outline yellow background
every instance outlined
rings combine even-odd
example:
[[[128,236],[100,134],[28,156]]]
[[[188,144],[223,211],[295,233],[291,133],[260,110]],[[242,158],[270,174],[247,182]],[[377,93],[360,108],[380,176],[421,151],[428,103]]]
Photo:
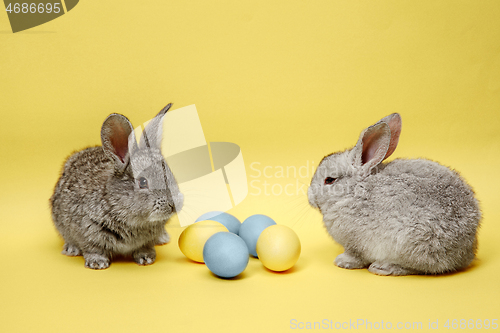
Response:
[[[290,321],[311,322],[325,319],[342,322],[359,319],[375,322],[422,322],[425,330],[431,319],[442,327],[446,319],[500,319],[499,165],[500,117],[500,1],[161,1],[128,2],[116,1],[82,1],[70,12],[57,19],[21,33],[11,34],[6,12],[0,13],[0,143],[0,332],[121,332],[290,331]],[[178,249],[177,239],[182,229],[174,218],[167,228],[173,242],[158,249],[157,263],[145,268],[123,259],[104,271],[85,270],[83,259],[61,256],[62,243],[52,226],[48,202],[65,156],[75,150],[100,143],[99,132],[104,117],[113,112],[126,114],[135,126],[149,119],[170,101],[177,108],[196,103],[207,141],[231,141],[241,146],[251,188],[249,196],[230,212],[242,220],[255,213],[266,214],[295,230],[302,241],[302,255],[293,271],[279,275],[265,270],[255,258],[238,280],[223,280],[213,277],[204,265],[189,262]],[[343,249],[334,243],[323,229],[320,214],[308,206],[305,195],[312,168],[324,155],[354,145],[361,130],[394,111],[402,113],[403,133],[394,157],[427,157],[458,169],[477,192],[484,214],[477,262],[467,271],[445,276],[378,277],[363,270],[350,271],[337,268],[331,263]],[[287,184],[293,184],[299,195],[264,195],[264,180],[274,186],[275,192]],[[309,165],[309,174],[282,176],[279,167],[299,167]],[[267,166],[272,178],[256,175]]]

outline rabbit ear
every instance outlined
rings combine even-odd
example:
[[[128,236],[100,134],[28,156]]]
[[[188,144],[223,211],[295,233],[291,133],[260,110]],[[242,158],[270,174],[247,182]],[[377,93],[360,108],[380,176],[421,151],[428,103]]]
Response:
[[[129,120],[125,116],[118,114],[112,114],[107,117],[102,126],[101,131],[101,137],[102,145],[106,154],[113,159],[117,170],[121,172],[126,168],[129,162],[131,149],[129,143],[130,137],[134,137],[132,142],[135,143],[135,138],[133,134],[133,128]]]
[[[402,121],[401,117],[398,113],[394,113],[390,115],[381,119],[378,123],[384,122],[385,123],[389,126],[391,134],[391,137],[389,146],[388,150],[384,159],[388,158],[395,150],[397,146],[399,139],[401,131],[402,125]]]
[[[162,125],[163,123],[164,116],[171,107],[173,103],[170,103],[159,112],[146,126],[141,136],[139,147],[142,148],[152,148],[150,147],[160,148],[161,144],[163,129]]]
[[[362,167],[364,171],[363,174],[368,175],[372,169],[382,162],[386,157],[391,138],[391,132],[388,124],[384,122],[381,122],[369,127],[362,132],[358,141],[353,150],[354,154],[354,164]]]

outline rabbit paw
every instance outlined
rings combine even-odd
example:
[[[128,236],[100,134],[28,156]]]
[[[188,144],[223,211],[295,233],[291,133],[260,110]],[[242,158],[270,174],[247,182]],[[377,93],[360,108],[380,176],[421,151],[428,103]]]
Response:
[[[80,256],[81,254],[81,252],[79,248],[74,245],[66,243],[65,243],[63,247],[63,251],[61,253],[67,256]]]
[[[335,265],[341,268],[350,269],[358,269],[365,268],[366,266],[362,260],[356,257],[351,255],[344,252],[336,257],[335,261]]]
[[[110,260],[106,256],[99,254],[84,254],[85,263],[85,267],[92,269],[99,270],[108,268],[110,264]]]
[[[164,230],[160,236],[158,238],[156,242],[156,245],[164,245],[170,242],[170,237],[168,233]]]
[[[413,270],[407,269],[395,264],[378,262],[374,262],[369,266],[368,271],[369,271],[374,274],[387,276],[388,275],[401,276],[405,275],[416,274],[417,272]]]
[[[136,263],[140,265],[149,265],[154,263],[156,258],[156,253],[154,249],[142,249],[133,253],[133,258]]]

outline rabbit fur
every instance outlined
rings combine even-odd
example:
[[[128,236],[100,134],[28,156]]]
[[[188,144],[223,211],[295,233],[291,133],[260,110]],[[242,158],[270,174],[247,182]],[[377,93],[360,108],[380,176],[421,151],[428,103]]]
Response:
[[[364,130],[354,148],[326,156],[319,165],[312,179],[308,192],[309,204],[321,211],[325,227],[334,240],[344,247],[344,252],[336,257],[335,264],[339,267],[349,269],[367,268],[370,272],[380,275],[436,274],[451,272],[465,268],[474,260],[477,247],[477,231],[481,218],[481,211],[472,189],[457,172],[428,159],[396,159],[388,163],[383,163],[394,151],[398,143],[402,125],[400,114],[395,113],[386,117]]]
[[[90,147],[74,153],[67,159],[50,201],[53,223],[65,242],[62,253],[69,256],[83,255],[86,267],[93,269],[104,269],[109,267],[111,260],[118,255],[131,256],[138,265],[151,265],[156,259],[155,245],[166,244],[170,239],[164,228],[167,221],[175,211],[182,209],[183,197],[172,173],[161,153],[162,121],[171,104],[169,104],[146,126],[137,144],[132,124],[125,116],[118,114],[110,114],[104,122],[101,129],[102,146]]]

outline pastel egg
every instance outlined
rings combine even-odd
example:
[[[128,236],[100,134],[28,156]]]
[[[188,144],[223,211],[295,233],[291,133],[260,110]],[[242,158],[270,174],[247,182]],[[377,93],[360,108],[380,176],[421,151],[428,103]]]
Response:
[[[180,235],[178,242],[181,252],[188,258],[197,262],[204,262],[203,257],[203,249],[206,242],[213,234],[220,232],[228,232],[228,229],[220,223],[216,221],[205,220],[189,225]]]
[[[214,211],[203,214],[196,221],[196,222],[205,220],[209,220],[216,221],[224,225],[231,232],[238,235],[241,223],[237,218],[230,214],[224,212],[218,211]]]
[[[268,227],[272,225],[276,225],[276,221],[265,215],[257,214],[249,217],[242,223],[239,232],[239,236],[244,240],[248,247],[249,252],[252,256],[257,257],[256,246],[257,241],[261,233]]]
[[[224,278],[231,278],[240,274],[247,267],[249,260],[249,253],[245,241],[234,233],[220,232],[211,236],[206,242],[203,251],[203,257],[206,265],[214,275]]]
[[[259,258],[263,265],[267,268],[274,271],[284,271],[293,267],[299,258],[301,251],[301,246],[299,238],[291,228],[283,225],[274,225],[265,229],[261,234],[256,245],[256,250]]]

